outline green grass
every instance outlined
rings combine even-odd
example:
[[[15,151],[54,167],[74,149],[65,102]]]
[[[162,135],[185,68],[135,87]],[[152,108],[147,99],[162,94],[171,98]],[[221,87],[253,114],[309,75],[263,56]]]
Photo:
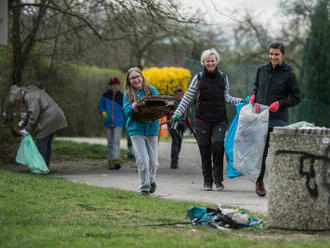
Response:
[[[236,231],[220,231],[209,227],[185,225],[181,226],[143,226],[147,224],[175,222],[184,222],[187,209],[194,206],[215,207],[205,204],[182,201],[165,200],[149,196],[140,196],[133,192],[78,184],[56,178],[51,175],[43,176],[29,174],[28,172],[12,172],[0,169],[0,248],[45,247],[77,247],[81,248],[102,247],[200,247],[257,247],[278,248],[289,247],[293,248],[304,247],[318,248],[330,247],[329,232],[308,235],[297,232],[252,228]],[[79,158],[85,153],[97,154],[96,157],[104,155],[105,147],[97,145],[79,144],[71,142],[55,141],[54,148],[58,156]]]
[[[205,206],[205,204],[160,199],[148,196],[140,196],[133,192],[77,184],[49,176],[41,176],[0,170],[0,248],[29,247],[137,247],[293,247],[330,247],[329,237],[322,233],[314,237],[303,240],[296,238],[290,241],[287,240],[292,232],[288,232],[256,229],[252,228],[239,231],[226,232],[202,226],[174,226],[148,227],[142,225],[154,223],[175,222],[187,221],[184,217],[188,208],[194,206]],[[285,235],[282,239],[273,238],[274,235]],[[264,238],[258,242],[258,237]]]
[[[102,159],[106,159],[107,155],[107,146],[95,144],[83,143],[77,143],[77,142],[57,140],[55,139],[52,143],[52,156],[54,159],[67,158],[67,157],[74,158],[80,158]],[[127,155],[127,150],[121,149],[121,157],[124,162]]]

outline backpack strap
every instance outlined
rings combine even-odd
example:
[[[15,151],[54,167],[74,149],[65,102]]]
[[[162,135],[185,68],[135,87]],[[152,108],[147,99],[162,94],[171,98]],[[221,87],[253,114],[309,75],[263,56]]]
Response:
[[[220,73],[221,75],[224,80],[225,84],[227,84],[227,76],[224,72],[220,71]]]
[[[197,90],[196,105],[199,104],[200,92],[200,86],[203,74],[203,72],[199,72],[197,76],[198,83],[197,84],[197,89],[199,90]]]

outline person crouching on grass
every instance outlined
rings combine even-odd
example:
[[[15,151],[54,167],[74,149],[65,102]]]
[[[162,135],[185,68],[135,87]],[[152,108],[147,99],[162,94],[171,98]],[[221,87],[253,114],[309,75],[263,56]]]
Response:
[[[159,124],[159,120],[140,122],[134,119],[134,115],[139,111],[137,107],[137,100],[145,96],[152,95],[158,95],[157,91],[153,86],[147,85],[140,69],[136,67],[128,69],[124,95],[124,111],[127,118],[126,125],[127,130],[132,142],[138,168],[138,172],[140,180],[139,194],[143,195],[147,195],[150,193],[154,193],[156,189],[156,185],[155,180],[157,168],[159,164],[158,159],[158,146]]]

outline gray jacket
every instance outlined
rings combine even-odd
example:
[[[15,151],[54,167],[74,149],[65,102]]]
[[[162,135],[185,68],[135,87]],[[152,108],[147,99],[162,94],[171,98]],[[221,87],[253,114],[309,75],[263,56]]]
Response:
[[[45,91],[38,88],[36,86],[30,85],[22,88],[23,94],[23,103],[26,104],[28,117],[27,124],[25,127],[28,132],[34,131],[36,134],[36,138],[40,139],[48,136],[63,128],[67,127],[66,119],[63,112],[57,104]]]

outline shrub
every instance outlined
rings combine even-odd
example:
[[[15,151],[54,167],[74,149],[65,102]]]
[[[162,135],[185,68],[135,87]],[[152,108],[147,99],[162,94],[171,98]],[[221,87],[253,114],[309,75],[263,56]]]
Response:
[[[155,87],[157,87],[156,88],[160,94],[167,94],[172,95],[173,93],[173,89],[176,88],[180,87],[184,89],[186,92],[188,85],[188,81],[190,80],[191,74],[189,70],[182,68],[170,67],[156,68],[158,67],[154,67],[147,69],[143,70],[143,74],[147,81],[149,83]]]

